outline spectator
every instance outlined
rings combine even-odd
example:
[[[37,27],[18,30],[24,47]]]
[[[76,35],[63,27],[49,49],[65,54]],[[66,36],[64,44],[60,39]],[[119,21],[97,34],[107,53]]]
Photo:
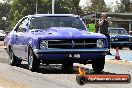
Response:
[[[92,20],[90,24],[87,25],[88,31],[91,32],[96,32],[96,25],[93,20]]]
[[[107,14],[106,13],[102,13],[101,18],[99,20],[99,24],[98,22],[99,26],[99,31],[100,33],[105,35],[107,37],[108,43],[108,47],[110,50],[110,37],[108,27],[112,25],[112,22],[107,19]],[[108,55],[112,55],[111,54],[109,49]]]

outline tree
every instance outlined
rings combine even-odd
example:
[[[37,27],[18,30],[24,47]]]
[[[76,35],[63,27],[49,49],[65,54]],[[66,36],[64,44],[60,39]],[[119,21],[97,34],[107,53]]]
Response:
[[[115,12],[132,12],[132,2],[131,4],[130,0],[121,0],[121,3],[117,3],[117,7],[115,8]]]
[[[115,12],[125,12],[124,10],[124,6],[123,3],[117,3],[117,5],[115,9]]]
[[[11,5],[9,4],[11,3],[5,2],[4,3],[0,3],[0,30],[6,30],[5,26],[6,27],[8,27],[10,23],[10,20],[9,22],[10,18],[10,15],[9,14]],[[3,19],[3,17],[5,18],[7,19]]]
[[[72,14],[81,15],[83,14],[83,11],[79,5],[80,0],[55,0],[55,13],[62,14],[60,13],[65,13],[70,14],[68,13]]]
[[[109,7],[107,7],[104,1],[105,0],[91,0],[91,4],[89,6],[89,3],[87,3],[87,7],[84,8],[84,10],[85,14],[89,13],[98,12],[107,12],[111,10]]]
[[[81,14],[82,16],[84,12],[83,11],[81,7],[79,6],[80,0],[70,0],[69,2],[69,6],[71,9],[70,8],[71,12],[71,13],[76,14],[81,16]]]
[[[11,5],[10,13],[11,23],[12,23],[11,26],[12,27],[16,24],[18,20],[24,16],[31,14],[35,14],[36,10],[35,12],[36,8],[36,0],[12,0]],[[80,6],[79,5],[80,0],[55,0],[55,13],[60,14],[66,14],[64,13],[70,14],[68,13],[72,14],[70,13],[74,14],[81,15],[83,14],[83,12]],[[42,13],[44,14],[51,13],[52,11],[52,0],[37,0],[37,2],[38,10],[37,8],[38,13]]]
[[[21,18],[27,15],[31,14],[35,14],[36,10],[35,12],[36,8],[35,9],[36,4],[36,0],[13,0],[11,6],[10,14],[11,16],[12,22],[12,26],[14,26],[20,18]],[[49,11],[49,5],[50,1],[49,3],[50,0],[37,0],[38,8],[38,13],[48,13]]]

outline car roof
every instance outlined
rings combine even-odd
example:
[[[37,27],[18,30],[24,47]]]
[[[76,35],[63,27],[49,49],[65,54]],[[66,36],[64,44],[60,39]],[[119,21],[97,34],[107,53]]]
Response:
[[[35,14],[33,15],[28,15],[28,17],[36,17],[49,16],[67,16],[78,17],[78,15],[70,14]],[[27,17],[27,16],[26,15],[26,17]]]
[[[120,29],[118,30],[123,29],[125,28],[123,28],[107,28],[110,29]]]

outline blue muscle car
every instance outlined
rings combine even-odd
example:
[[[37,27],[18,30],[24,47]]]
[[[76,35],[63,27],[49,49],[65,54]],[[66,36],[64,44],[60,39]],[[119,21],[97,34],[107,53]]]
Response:
[[[112,48],[116,48],[119,47],[117,48],[122,49],[124,47],[129,47],[132,51],[132,36],[130,36],[124,28],[109,28],[110,36],[111,38],[110,43]]]
[[[101,72],[104,68],[105,60],[105,56],[108,51],[108,44],[107,39],[104,35],[97,33],[90,33],[86,30],[86,26],[78,16],[70,14],[37,14],[35,15],[29,15],[24,17],[20,20],[19,21],[13,29],[6,37],[5,41],[7,49],[8,52],[11,60],[10,64],[13,65],[17,66],[21,65],[21,61],[25,59],[28,63],[28,66],[31,71],[37,71],[39,68],[40,63],[47,64],[62,64],[63,67],[73,67],[73,63],[79,63],[86,64],[91,63],[93,68],[95,72]]]

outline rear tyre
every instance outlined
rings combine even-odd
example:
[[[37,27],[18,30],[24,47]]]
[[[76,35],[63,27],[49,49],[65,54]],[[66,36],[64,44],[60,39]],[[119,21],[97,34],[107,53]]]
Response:
[[[117,48],[122,49],[122,47],[120,46]]]
[[[40,62],[34,54],[32,50],[33,49],[29,49],[28,60],[28,66],[30,71],[35,72],[39,70],[39,68]]]
[[[130,48],[131,51],[132,49],[132,47],[128,47]]]
[[[114,48],[114,45],[111,45],[111,48]]]
[[[92,66],[92,67],[96,74],[97,73],[101,73],[103,71],[105,63],[105,56],[101,59],[93,61]]]
[[[21,60],[17,57],[15,56],[12,49],[9,50],[9,55],[11,60],[10,61],[10,65],[13,66],[20,66],[21,65],[21,61],[23,60]]]

